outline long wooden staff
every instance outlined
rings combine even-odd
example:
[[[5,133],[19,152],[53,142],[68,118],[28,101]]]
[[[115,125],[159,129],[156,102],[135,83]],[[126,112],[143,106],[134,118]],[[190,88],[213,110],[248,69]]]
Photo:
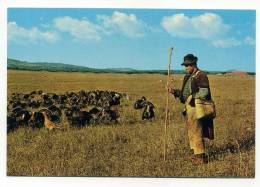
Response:
[[[167,90],[166,105],[165,122],[164,140],[164,161],[166,161],[167,143],[167,126],[168,126],[170,121],[169,114],[169,99],[170,93],[168,91],[169,85],[170,87],[170,83],[171,69],[170,71],[171,65],[171,63],[172,59],[171,61],[173,47],[171,47],[170,49],[169,47],[168,54],[168,69],[167,86]]]

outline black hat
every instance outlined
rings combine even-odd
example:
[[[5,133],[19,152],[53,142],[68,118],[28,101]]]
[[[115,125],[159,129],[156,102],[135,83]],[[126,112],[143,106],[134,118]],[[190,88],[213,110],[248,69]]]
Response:
[[[186,54],[188,55],[184,56],[184,62],[180,65],[187,65],[196,64],[198,59],[197,57],[192,54]]]

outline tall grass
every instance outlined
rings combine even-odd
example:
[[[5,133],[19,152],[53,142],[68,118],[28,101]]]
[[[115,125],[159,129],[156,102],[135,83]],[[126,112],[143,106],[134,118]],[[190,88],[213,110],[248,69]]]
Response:
[[[229,77],[213,75],[209,75],[212,93],[217,109],[217,117],[214,121],[215,129],[215,141],[205,141],[210,161],[208,165],[195,165],[186,158],[190,155],[186,129],[184,120],[181,114],[182,105],[172,98],[170,102],[171,109],[171,122],[169,126],[167,139],[168,145],[166,159],[166,163],[163,162],[163,155],[164,123],[166,94],[164,89],[166,76],[145,74],[141,75],[107,74],[75,73],[59,73],[18,71],[8,70],[8,95],[14,92],[26,93],[35,90],[41,90],[48,92],[63,93],[67,91],[92,90],[96,89],[117,91],[129,95],[129,100],[123,99],[119,109],[120,113],[119,124],[115,125],[109,125],[91,126],[80,129],[70,128],[65,119],[61,120],[66,128],[62,131],[57,130],[50,132],[44,129],[34,130],[27,128],[21,128],[7,136],[7,175],[12,176],[134,176],[157,177],[254,177],[255,173],[255,76],[239,77]],[[141,121],[141,111],[134,110],[132,105],[140,96],[145,96],[156,105],[156,119],[151,121]],[[182,75],[178,75],[174,77],[174,87],[181,87]]]

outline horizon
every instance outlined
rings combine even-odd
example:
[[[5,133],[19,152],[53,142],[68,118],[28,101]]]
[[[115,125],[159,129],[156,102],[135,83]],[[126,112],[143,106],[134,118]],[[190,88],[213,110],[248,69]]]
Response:
[[[82,65],[77,65],[65,63],[59,62],[32,62],[21,60],[9,58],[6,59],[13,60],[29,63],[35,63],[39,64],[41,63],[56,64],[71,65],[79,67],[94,69],[100,70],[111,69],[129,69],[135,71],[167,71],[167,69],[137,69],[126,67],[121,67],[105,68],[95,68]],[[211,70],[209,71],[201,69],[198,67],[199,69],[204,71],[207,72],[220,72],[224,73],[225,72],[242,72],[253,73],[257,73],[254,71],[246,71],[234,69],[222,70]],[[181,71],[185,72],[185,69],[171,69],[171,71]]]
[[[168,57],[168,48],[173,46],[172,67],[175,70],[183,70],[181,63],[185,54],[192,53],[198,57],[198,67],[205,71],[222,71],[233,70],[251,72],[256,72],[255,49],[255,10],[206,10],[178,9],[96,9],[81,8],[75,9],[71,8],[65,9],[57,8],[53,9],[43,8],[8,8],[8,58],[31,62],[50,62],[67,64],[99,69],[124,68],[139,70],[162,70],[167,69]]]

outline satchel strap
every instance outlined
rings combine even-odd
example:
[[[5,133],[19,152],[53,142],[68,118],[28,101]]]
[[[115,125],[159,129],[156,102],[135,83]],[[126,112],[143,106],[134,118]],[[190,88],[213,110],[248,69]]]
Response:
[[[199,69],[195,74],[195,75],[192,76],[192,78],[196,77],[200,71]]]

